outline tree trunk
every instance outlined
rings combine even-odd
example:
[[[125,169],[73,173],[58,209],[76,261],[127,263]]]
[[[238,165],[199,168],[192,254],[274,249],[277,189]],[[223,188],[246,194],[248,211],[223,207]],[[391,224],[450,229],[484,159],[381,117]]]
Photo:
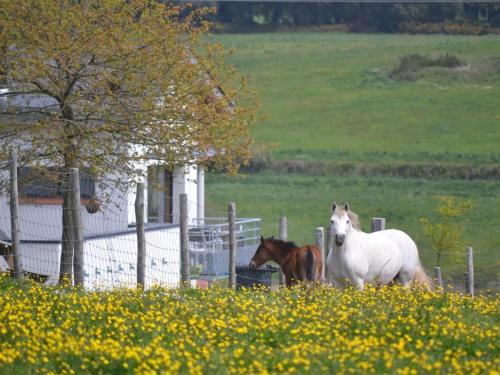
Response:
[[[61,178],[61,189],[63,193],[62,218],[61,260],[60,263],[59,284],[63,283],[66,278],[72,284],[74,279],[73,275],[74,255],[74,243],[73,224],[71,208],[70,179],[70,168],[77,167],[76,162],[76,144],[71,126],[74,119],[74,114],[71,106],[66,103],[60,103],[61,107],[61,119],[65,124],[63,128],[63,132],[66,139],[66,145],[63,151],[64,165]]]
[[[59,283],[62,284],[66,278],[68,282],[72,282],[73,274],[74,241],[72,227],[72,219],[70,207],[70,201],[71,199],[69,189],[69,175],[63,174],[63,194],[62,217],[62,230],[61,251],[60,270]]]

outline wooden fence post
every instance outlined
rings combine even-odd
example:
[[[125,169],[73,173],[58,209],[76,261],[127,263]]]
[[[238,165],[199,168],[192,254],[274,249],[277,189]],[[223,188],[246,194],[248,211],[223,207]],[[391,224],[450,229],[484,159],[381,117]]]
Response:
[[[473,248],[469,246],[468,248],[467,246],[467,267],[466,288],[466,292],[472,296],[474,296],[474,280],[473,259]]]
[[[188,199],[187,194],[179,194],[180,210],[180,237],[181,259],[181,286],[185,287],[190,286],[190,275],[189,252],[189,247],[188,224]]]
[[[316,244],[320,251],[322,261],[321,280],[322,282],[325,278],[325,249],[324,232],[324,228],[322,227],[317,227],[315,230],[315,234]]]
[[[440,267],[434,267],[434,270],[435,278],[437,282],[438,287],[442,290],[443,290],[443,283],[441,269]]]
[[[74,279],[74,272],[73,268],[74,258],[74,242],[72,216],[72,193],[70,189],[70,175],[69,173],[62,176],[63,187],[62,222],[61,254],[60,259],[60,265],[59,284],[63,285],[67,283],[73,283]]]
[[[144,212],[144,183],[137,183],[135,205],[136,224],[137,242],[137,288],[145,288],[145,278],[146,254]]]
[[[15,150],[11,149],[10,154],[10,203],[11,225],[11,238],[13,258],[14,273],[14,277],[21,280],[23,277],[22,264],[20,248],[19,222],[18,205],[18,188],[17,165],[17,154]]]
[[[327,241],[326,248],[326,252],[325,257],[328,257],[328,255],[333,249],[334,243],[333,224],[330,224],[328,227],[327,238],[326,243]]]
[[[229,246],[229,271],[228,286],[231,290],[236,288],[236,243],[235,222],[236,210],[235,203],[228,203],[228,212]]]
[[[328,258],[328,256],[333,249],[334,245],[334,238],[333,225],[331,222],[328,227],[327,238],[326,242],[327,242],[326,246],[325,263],[325,279],[328,283],[328,280],[326,280],[328,272],[328,265],[326,261]]]
[[[287,217],[280,217],[279,222],[279,239],[284,240],[282,241],[287,241],[287,234],[288,230],[287,225]],[[279,276],[279,284],[281,285],[285,285],[286,283],[285,276],[280,267]]]
[[[84,281],[83,258],[84,254],[83,247],[83,225],[81,213],[80,190],[79,168],[70,168],[70,178],[71,210],[73,230],[74,250],[74,261],[73,265],[74,271],[74,280],[76,286],[84,286]]]
[[[371,224],[371,228],[372,232],[380,231],[385,230],[385,218],[372,218]]]

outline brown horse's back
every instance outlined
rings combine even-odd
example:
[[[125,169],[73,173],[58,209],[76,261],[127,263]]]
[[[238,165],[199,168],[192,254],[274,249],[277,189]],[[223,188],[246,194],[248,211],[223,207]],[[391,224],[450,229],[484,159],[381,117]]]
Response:
[[[320,249],[315,246],[307,245],[299,248],[299,254],[301,261],[299,262],[303,269],[302,273],[305,273],[305,279],[302,281],[321,281],[322,262]]]
[[[295,282],[300,281],[321,281],[322,262],[320,250],[315,246],[308,245],[299,247],[290,252],[287,261],[282,265],[282,269],[285,275],[287,282],[288,287]]]

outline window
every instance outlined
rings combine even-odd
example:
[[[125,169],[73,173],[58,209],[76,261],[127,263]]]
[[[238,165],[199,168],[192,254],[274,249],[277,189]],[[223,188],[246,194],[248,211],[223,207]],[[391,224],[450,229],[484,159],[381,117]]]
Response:
[[[161,166],[149,166],[147,174],[148,198],[148,222],[155,223],[173,223],[172,212],[173,182],[173,176],[172,172]]]
[[[18,170],[18,179],[20,203],[51,204],[61,204],[63,195],[65,189],[62,185],[61,178],[63,174],[62,168],[50,167],[43,169],[36,169],[29,167],[20,167]],[[95,197],[95,182],[89,174],[81,170],[80,173],[80,193],[81,199],[86,201]]]

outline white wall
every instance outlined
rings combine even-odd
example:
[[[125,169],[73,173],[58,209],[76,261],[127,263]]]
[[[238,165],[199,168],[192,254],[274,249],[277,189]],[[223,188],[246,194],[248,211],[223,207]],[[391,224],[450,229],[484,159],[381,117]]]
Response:
[[[30,240],[43,241],[57,241],[61,239],[62,231],[62,205],[35,204],[19,204],[19,215],[20,237],[22,241]],[[88,213],[84,207],[82,210],[82,217],[84,225],[84,236],[91,236],[122,231],[128,229],[128,208],[127,195],[117,189],[109,189],[102,191],[96,186],[96,192],[98,196],[107,194],[109,200],[102,203],[101,208],[97,213],[93,214]],[[10,210],[8,196],[0,196],[0,240],[2,232],[7,235],[6,239],[10,239]],[[9,175],[4,172],[1,178],[5,178]]]
[[[128,233],[102,238],[85,240],[84,249],[84,270],[86,274],[86,286],[90,287],[97,283],[105,287],[122,284],[134,286],[136,281],[136,269],[130,269],[130,263],[135,267],[137,256],[136,234],[133,230]],[[146,287],[155,283],[168,284],[177,284],[180,278],[180,241],[178,228],[146,231],[147,251]],[[135,187],[124,194],[119,189],[106,191],[110,201],[102,203],[101,210],[94,214],[89,214],[83,207],[82,214],[86,237],[129,231],[128,224],[135,221]],[[21,241],[60,241],[62,232],[62,207],[58,205],[21,204],[19,209]],[[48,276],[52,284],[58,281],[61,246],[58,242],[53,244],[24,242],[21,246],[21,253],[23,257],[23,268],[27,271]],[[184,193],[188,194],[189,215],[190,222],[197,214],[196,201],[197,203],[196,167],[179,168],[174,171],[173,192],[173,222],[179,224],[179,194]],[[10,212],[8,196],[0,196],[0,239],[10,240]],[[147,202],[147,186],[145,188],[145,202]],[[145,213],[147,213],[147,203],[145,203]],[[4,171],[3,179],[7,176]]]
[[[11,226],[10,223],[10,211],[9,204],[8,195],[0,195],[0,240],[6,240],[10,241],[10,230]],[[0,171],[0,180],[5,181],[10,177],[8,171]]]
[[[197,186],[196,182],[197,176],[196,166],[187,166],[182,168],[177,168],[174,170],[173,191],[173,215],[174,223],[179,223],[179,194],[188,194],[188,219],[190,224],[197,216]]]
[[[21,243],[20,247],[22,268],[25,271],[37,274],[45,275],[49,276],[47,283],[52,285],[57,284],[59,275],[60,263],[61,245],[57,243],[52,244],[40,243]]]
[[[96,193],[100,196],[108,194],[108,201],[101,204],[101,210],[94,214],[89,214],[83,207],[82,216],[85,230],[84,235],[91,236],[119,232],[127,229],[129,223],[135,223],[135,187],[129,188],[128,192],[123,192],[117,189],[107,189],[103,191],[96,187]],[[61,205],[20,204],[19,209],[21,240],[54,241],[60,240],[62,232],[62,209]],[[173,222],[179,224],[179,194],[188,193],[189,221],[197,217],[197,171],[196,166],[187,166],[180,168],[176,168],[173,175]],[[10,212],[8,196],[0,196],[0,239],[10,240]],[[145,217],[147,217],[147,186],[145,186]],[[4,170],[1,177],[6,179],[8,175]]]
[[[172,206],[173,224],[179,224],[179,194],[188,194],[189,223],[193,219],[197,217],[197,196],[197,170],[196,166],[187,166],[183,167],[175,168],[173,175],[172,201],[173,207]],[[135,223],[135,201],[136,189],[134,187],[129,190],[127,199],[128,201],[128,223]],[[145,181],[144,203],[145,217],[147,219],[148,206],[147,208],[148,196],[147,181]]]
[[[203,166],[197,166],[197,179],[196,183],[197,197],[197,219],[205,219],[205,172]]]
[[[119,286],[125,286],[132,287],[136,286],[137,258],[137,243],[135,231],[121,235],[87,240],[84,244],[84,259],[85,287],[90,289],[95,288],[107,288]],[[178,227],[146,231],[146,288],[154,285],[177,286],[180,279],[180,236]]]
[[[127,233],[114,236],[84,240],[84,260],[85,288],[92,289],[96,287],[107,288],[122,286],[135,287],[137,275],[137,243],[136,232],[132,230]],[[154,285],[177,286],[180,279],[180,233],[178,227],[170,227],[146,231],[145,235],[146,241],[146,288]],[[47,283],[54,284],[58,282],[60,263],[61,245],[57,243],[53,244],[39,243],[21,243],[21,260],[24,271],[49,276]]]

